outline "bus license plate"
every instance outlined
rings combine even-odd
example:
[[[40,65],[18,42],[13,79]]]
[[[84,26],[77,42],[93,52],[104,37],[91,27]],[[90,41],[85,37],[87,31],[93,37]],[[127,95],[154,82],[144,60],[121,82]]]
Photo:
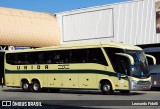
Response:
[[[145,89],[148,87],[144,86],[141,88]]]

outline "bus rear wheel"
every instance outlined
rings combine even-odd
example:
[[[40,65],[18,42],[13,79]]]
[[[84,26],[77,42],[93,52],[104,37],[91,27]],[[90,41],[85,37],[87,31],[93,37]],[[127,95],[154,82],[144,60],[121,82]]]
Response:
[[[32,85],[32,91],[35,92],[40,92],[41,86],[40,88],[40,83],[38,81],[34,81]]]
[[[22,90],[25,92],[30,91],[30,86],[28,82],[23,82],[22,85]]]
[[[113,90],[111,84],[108,82],[102,82],[101,85],[100,89],[101,89],[102,94],[106,95],[109,94],[113,94]]]

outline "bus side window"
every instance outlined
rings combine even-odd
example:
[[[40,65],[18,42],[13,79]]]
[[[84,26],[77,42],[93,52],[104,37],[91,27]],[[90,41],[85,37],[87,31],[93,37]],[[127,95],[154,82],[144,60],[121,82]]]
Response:
[[[116,58],[117,62],[117,71],[122,74],[129,75],[129,60],[125,57],[121,56],[117,56]]]
[[[54,58],[54,63],[61,64],[69,63],[70,61],[70,51],[69,50],[66,50],[62,51],[55,51],[54,56],[54,57],[53,60]]]
[[[123,53],[125,52],[121,49],[117,48],[113,48],[107,47],[109,48],[105,48],[105,50],[112,65],[115,72],[119,72],[119,67],[118,62],[119,60],[116,54],[117,53]]]
[[[60,54],[56,52],[54,54],[54,60],[56,64],[60,63]]]
[[[69,50],[65,50],[63,51],[59,51],[60,57],[60,63],[62,64],[65,63],[63,64],[67,63],[70,63],[70,59],[71,51]]]
[[[12,53],[9,54],[7,54],[6,57],[6,61],[8,64],[12,64],[13,65],[17,64],[16,57],[15,58],[16,54]]]
[[[41,64],[47,63],[48,64],[52,64],[54,62],[53,55],[53,51],[42,51],[40,52],[41,56],[40,59],[41,57]]]
[[[54,63],[54,59],[53,55],[49,54],[51,55],[48,55],[47,64],[53,64]]]
[[[43,52],[39,52],[38,55],[38,64],[44,64],[45,63],[44,60],[44,53]]]
[[[37,63],[38,59],[38,52],[29,52],[28,55],[28,64],[37,64],[38,62]]]
[[[108,65],[105,58],[103,53],[101,49],[102,48],[93,48],[89,49],[88,59],[89,63],[95,63],[102,64],[108,66]]]
[[[31,54],[34,54],[29,52],[28,55],[28,64],[33,64],[33,55]]]
[[[86,63],[87,61],[87,49],[75,49],[77,50],[72,50],[71,53],[71,63]]]
[[[22,65],[27,63],[26,60],[27,55],[26,57],[27,54],[25,53],[18,53],[17,56],[17,64],[18,64]]]

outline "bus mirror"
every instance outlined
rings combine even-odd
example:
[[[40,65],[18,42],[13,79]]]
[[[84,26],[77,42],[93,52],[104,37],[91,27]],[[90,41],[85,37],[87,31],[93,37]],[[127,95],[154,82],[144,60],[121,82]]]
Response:
[[[147,57],[152,58],[154,66],[155,64],[156,66],[156,58],[154,56],[147,54],[144,55]]]
[[[128,54],[122,53],[116,53],[116,55],[118,55],[126,57],[130,60],[131,65],[134,65],[134,60],[132,56]]]

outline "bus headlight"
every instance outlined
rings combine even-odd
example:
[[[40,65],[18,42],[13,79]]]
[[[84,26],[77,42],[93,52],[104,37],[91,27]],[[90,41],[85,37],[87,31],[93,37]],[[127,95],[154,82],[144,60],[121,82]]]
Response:
[[[131,69],[132,72],[135,72],[136,70],[135,66],[134,68],[133,66]]]

